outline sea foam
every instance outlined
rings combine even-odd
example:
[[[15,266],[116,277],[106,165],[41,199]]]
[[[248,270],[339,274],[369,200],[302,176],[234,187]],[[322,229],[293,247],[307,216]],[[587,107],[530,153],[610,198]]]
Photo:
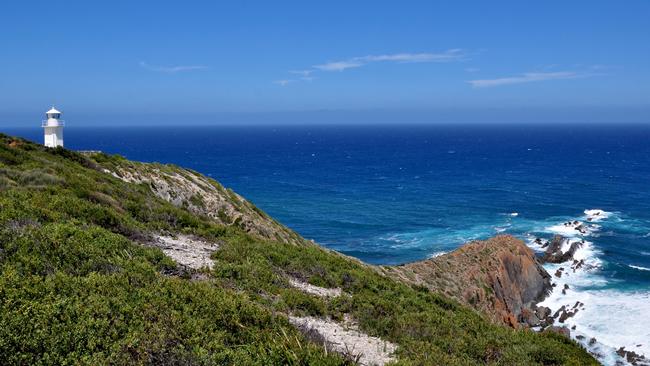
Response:
[[[591,224],[585,223],[577,220],[574,220],[546,227],[545,231],[552,233],[561,235],[565,237],[572,238],[593,235],[596,231],[600,230],[600,226],[595,224]]]
[[[650,292],[630,292],[613,290],[608,285],[607,279],[600,274],[600,269],[603,265],[602,254],[587,237],[594,235],[602,228],[598,225],[584,223],[579,220],[591,218],[590,222],[607,220],[613,214],[600,210],[584,210],[584,217],[553,225],[546,226],[544,231],[549,234],[560,234],[566,237],[561,250],[565,251],[576,241],[583,243],[575,252],[573,260],[584,261],[583,267],[573,269],[570,262],[555,264],[548,263],[543,266],[552,276],[552,282],[555,286],[553,292],[538,306],[547,306],[554,313],[563,306],[573,310],[579,302],[577,314],[565,320],[564,324],[556,323],[561,326],[576,327],[571,333],[572,337],[591,352],[599,357],[599,361],[606,365],[627,364],[616,352],[621,347],[639,354],[650,355],[650,313],[648,305],[650,301]],[[534,236],[529,235],[527,241],[532,248],[538,251],[544,250]],[[630,267],[641,270],[650,270],[644,267],[630,265]],[[559,277],[555,274],[560,268],[564,269]],[[581,224],[587,230],[576,230]]]
[[[598,209],[586,209],[588,210],[584,210],[585,217],[588,221],[595,222],[603,220],[608,218],[614,213]]]
[[[628,265],[629,267],[639,270],[646,271],[650,271],[650,268],[639,266],[632,265]]]
[[[429,254],[429,258],[433,258],[441,256],[447,253],[448,252],[442,251],[437,251],[439,252],[435,252],[430,255]]]

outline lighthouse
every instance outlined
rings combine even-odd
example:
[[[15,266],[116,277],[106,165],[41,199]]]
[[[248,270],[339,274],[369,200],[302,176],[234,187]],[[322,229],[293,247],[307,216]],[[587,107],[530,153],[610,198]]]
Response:
[[[46,113],[47,119],[41,123],[44,130],[44,145],[47,147],[55,147],[59,146],[63,147],[64,143],[63,138],[63,133],[64,121],[60,119],[62,113],[53,107]]]

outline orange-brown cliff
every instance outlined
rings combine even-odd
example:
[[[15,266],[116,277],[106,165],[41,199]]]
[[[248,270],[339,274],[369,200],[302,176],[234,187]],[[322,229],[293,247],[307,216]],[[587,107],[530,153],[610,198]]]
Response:
[[[551,288],[550,276],[543,268],[532,250],[520,240],[508,235],[502,235],[483,241],[473,241],[452,252],[435,258],[394,267],[385,267],[388,273],[402,280],[427,287],[434,291],[442,292],[464,303],[472,306],[496,322],[518,327],[519,321],[534,315],[533,306],[547,295]]]

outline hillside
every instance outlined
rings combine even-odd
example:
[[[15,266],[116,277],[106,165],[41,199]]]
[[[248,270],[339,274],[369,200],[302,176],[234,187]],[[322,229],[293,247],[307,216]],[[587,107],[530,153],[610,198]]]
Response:
[[[104,154],[84,155],[60,148],[49,149],[18,138],[0,134],[0,364],[16,365],[105,364],[241,365],[302,364],[330,365],[379,363],[445,365],[576,365],[597,364],[594,359],[574,342],[558,334],[516,330],[496,324],[469,307],[419,284],[385,275],[385,271],[325,249],[303,239],[230,190],[197,173],[174,166],[137,163]],[[366,345],[357,349],[348,344]]]

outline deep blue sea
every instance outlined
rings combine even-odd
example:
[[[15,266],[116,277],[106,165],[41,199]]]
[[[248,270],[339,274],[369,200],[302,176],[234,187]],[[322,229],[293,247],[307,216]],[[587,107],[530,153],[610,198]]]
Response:
[[[586,243],[577,255],[591,266],[553,281],[571,286],[566,296],[555,291],[545,303],[554,308],[580,300],[587,305],[566,324],[577,327],[573,334],[594,337],[600,342],[589,349],[606,354],[603,363],[613,363],[612,349],[622,346],[650,356],[650,125],[478,125],[394,126],[162,127],[76,128],[71,122],[65,130],[66,148],[105,151],[136,160],[172,163],[197,170],[230,187],[297,232],[323,245],[373,264],[397,264],[426,258],[450,251],[471,239],[486,238],[499,233],[515,234],[536,249],[534,238],[548,239],[556,232]],[[43,136],[39,128],[2,130],[40,142]],[[589,226],[588,234],[581,234],[562,223],[577,220]]]

